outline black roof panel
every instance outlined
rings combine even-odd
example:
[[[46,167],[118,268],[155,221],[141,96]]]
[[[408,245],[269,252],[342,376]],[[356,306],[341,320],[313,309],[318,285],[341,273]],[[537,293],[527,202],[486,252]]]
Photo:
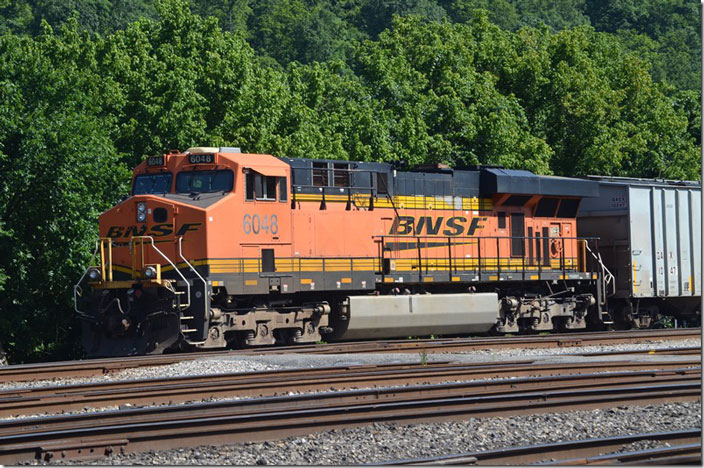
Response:
[[[599,195],[599,186],[597,182],[588,180],[553,176],[540,176],[525,170],[516,170],[497,168],[482,168],[480,178],[481,191],[482,195],[491,195],[496,193],[561,196],[588,197],[595,197]]]

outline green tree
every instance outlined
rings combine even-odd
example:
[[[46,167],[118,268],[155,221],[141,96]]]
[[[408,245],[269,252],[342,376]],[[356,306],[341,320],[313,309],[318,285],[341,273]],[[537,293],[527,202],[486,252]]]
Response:
[[[46,358],[76,347],[75,317],[71,310],[71,285],[79,276],[88,260],[90,244],[97,234],[96,220],[99,213],[117,201],[116,196],[124,190],[128,175],[110,139],[110,119],[104,115],[102,105],[111,98],[100,85],[90,40],[78,34],[76,22],[55,35],[48,26],[37,40],[10,36],[0,37],[0,63],[4,77],[1,107],[4,121],[0,135],[0,171],[3,175],[0,185],[0,222],[13,236],[0,237],[0,269],[9,278],[0,297],[0,331],[9,353],[17,360]]]
[[[225,31],[236,31],[246,35],[247,32],[247,24],[253,12],[252,8],[253,0],[218,0],[212,1],[192,0],[193,12],[203,17],[213,16],[217,18],[219,26]]]
[[[374,39],[384,30],[390,27],[394,16],[398,16],[403,17],[411,15],[423,18],[427,21],[438,21],[446,17],[446,11],[437,2],[430,0],[362,0],[360,3],[359,14],[357,21],[359,29],[364,31]]]
[[[604,174],[645,177],[682,177],[697,178],[699,165],[696,148],[689,132],[687,114],[651,78],[647,63],[624,51],[619,43],[613,36],[582,27],[553,34],[547,31],[524,29],[512,36],[512,46],[502,47],[498,57],[494,54],[481,62],[499,77],[499,87],[506,93],[513,93],[525,109],[533,132],[545,139],[555,153],[549,165],[556,174],[571,175]]]
[[[521,18],[518,24],[518,27],[528,26],[533,27],[539,27],[544,24],[553,31],[558,31],[579,26],[590,25],[590,18],[584,14],[585,4],[585,0],[513,0],[516,7],[517,14]]]
[[[486,11],[491,22],[499,26],[504,29],[511,30],[517,29],[521,20],[514,3],[510,0],[440,0],[439,4],[445,8],[453,22],[463,23],[473,18],[476,10],[480,9]]]
[[[120,31],[97,43],[97,52],[104,81],[113,85],[120,100],[110,114],[117,120],[112,129],[112,138],[119,151],[128,155],[127,164],[134,167],[146,154],[159,154],[166,150],[222,141],[218,128],[228,112],[233,109],[242,111],[240,99],[245,95],[256,72],[253,51],[239,34],[223,33],[214,17],[205,19],[191,13],[186,2],[165,0],[158,2],[159,21],[144,20],[132,24],[124,31]]]
[[[248,23],[252,46],[260,53],[274,58],[283,67],[294,60],[304,63],[341,59],[345,59],[354,45],[354,40],[361,35],[355,28],[331,11],[328,1],[283,0],[266,0],[257,3]]]
[[[701,46],[699,5],[695,2],[679,0],[585,0],[586,11],[595,29],[617,35],[638,54],[646,53],[653,63],[652,75],[658,81],[666,80],[675,84],[681,89],[699,89]],[[633,38],[639,35],[647,36],[652,42]],[[653,47],[658,51],[655,55],[650,51]]]
[[[390,132],[392,154],[413,164],[428,162],[442,162],[454,165],[499,164],[514,168],[520,167],[549,173],[548,163],[551,152],[546,143],[531,135],[524,111],[513,96],[501,94],[496,87],[496,77],[475,67],[477,57],[488,44],[479,44],[472,36],[472,27],[460,25],[425,23],[418,17],[396,18],[392,30],[382,33],[377,42],[367,42],[357,55],[355,68],[366,86],[372,90],[373,97],[383,103]],[[506,34],[496,27],[496,44],[489,47],[499,47]]]
[[[32,7],[28,2],[20,0],[0,0],[0,34],[17,33],[24,33],[28,31],[32,22],[34,17]]]

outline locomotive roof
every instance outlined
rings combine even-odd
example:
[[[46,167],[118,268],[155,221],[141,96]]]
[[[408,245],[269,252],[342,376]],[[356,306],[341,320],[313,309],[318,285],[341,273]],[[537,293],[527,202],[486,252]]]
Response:
[[[477,166],[465,168],[433,167],[420,167],[410,170],[399,170],[393,163],[361,162],[338,160],[290,158],[281,158],[293,168],[294,184],[305,186],[312,185],[308,169],[313,169],[313,163],[329,163],[329,170],[335,170],[334,164],[349,164],[354,172],[380,172],[389,174],[388,181],[395,180],[392,184],[398,194],[422,193],[428,195],[437,195],[488,196],[499,193],[512,194],[580,197],[595,197],[599,195],[599,183],[591,180],[561,177],[537,175],[529,171],[508,169],[497,166]]]
[[[499,168],[482,168],[480,179],[482,192],[487,194],[494,193],[501,193],[586,197],[595,197],[599,195],[599,185],[593,181],[563,177],[538,175],[526,170],[514,170]]]

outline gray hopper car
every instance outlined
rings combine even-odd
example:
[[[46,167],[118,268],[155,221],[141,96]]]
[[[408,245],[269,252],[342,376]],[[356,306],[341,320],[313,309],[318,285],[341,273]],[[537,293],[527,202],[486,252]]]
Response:
[[[600,182],[600,196],[593,198],[584,198],[578,217],[578,232],[583,236],[599,237],[599,251],[605,265],[613,276],[609,285],[609,313],[614,322],[629,323],[637,328],[650,326],[659,313],[690,322],[699,322],[702,284],[701,273],[701,185],[695,182],[605,177],[590,177]]]

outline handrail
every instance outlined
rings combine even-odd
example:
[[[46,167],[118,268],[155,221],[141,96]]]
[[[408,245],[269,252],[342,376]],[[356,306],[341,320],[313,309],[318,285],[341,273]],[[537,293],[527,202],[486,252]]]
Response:
[[[536,237],[522,236],[463,236],[429,235],[422,235],[424,236],[412,235],[393,234],[389,235],[373,235],[372,238],[410,238],[414,239],[418,238],[425,239],[446,239],[450,236],[453,240],[460,239],[533,239]],[[555,237],[549,237],[549,239],[581,240],[597,240],[601,238],[597,237],[576,237],[559,236]]]
[[[77,294],[82,296],[82,290],[80,287],[81,282],[83,281],[88,272],[92,267],[98,252],[100,244],[99,245],[100,239],[97,239],[95,243],[96,247],[94,252],[91,258],[89,265],[85,270],[83,274],[79,280],[74,286],[73,290],[74,294],[74,309],[78,314],[83,315],[87,315],[78,309],[78,303]]]
[[[112,238],[100,238],[99,241],[101,277],[109,281],[113,281],[112,260]],[[106,259],[105,244],[107,244],[107,267],[106,269]]]
[[[585,243],[586,248],[598,263],[602,269],[602,274],[604,285],[611,285],[612,289],[611,295],[615,294],[616,285],[615,284],[615,279],[614,275],[610,272],[602,260],[600,252],[595,253],[589,248],[588,243]],[[606,293],[605,287],[604,292]]]
[[[185,257],[182,252],[182,244],[183,236],[179,236],[179,243],[178,241],[179,249],[179,255],[181,258],[198,277],[202,281],[204,285],[204,292],[203,290],[204,298],[204,318],[208,319],[208,304],[206,296],[204,296],[208,294],[208,289],[207,282],[200,274]],[[205,341],[201,341],[200,344],[205,343]]]
[[[207,292],[207,282],[200,274],[192,265],[183,255],[182,250],[182,244],[183,236],[179,236],[179,243],[178,241],[179,249],[179,255],[181,258],[198,277],[204,284],[205,286],[205,290],[203,291]]]
[[[410,235],[391,234],[387,235],[375,235],[371,238],[383,247],[379,251],[381,259],[386,258],[386,252],[390,250],[388,244],[394,244],[393,240],[416,246],[419,271],[423,269],[423,261],[421,247],[422,241],[441,241],[432,247],[448,246],[448,259],[455,269],[464,262],[458,260],[454,263],[452,253],[452,247],[457,247],[461,240],[472,240],[477,247],[477,268],[471,268],[481,274],[483,265],[481,243],[496,240],[496,255],[489,258],[496,260],[496,270],[500,273],[504,270],[502,260],[507,259],[506,271],[513,272],[522,272],[524,277],[526,271],[533,267],[537,266],[540,275],[542,272],[543,264],[551,270],[560,270],[564,275],[569,271],[575,270],[586,272],[586,265],[580,265],[579,251],[567,257],[565,241],[570,240],[583,241],[585,245],[592,241],[597,241],[598,237],[559,236],[555,237],[511,236],[472,236]],[[531,261],[530,265],[526,264],[526,255],[525,242],[531,242],[537,240],[547,239],[554,240],[561,243],[562,247],[558,253],[558,258],[553,258],[547,250]],[[514,267],[511,263],[514,255],[501,256],[501,241],[510,241],[515,239],[524,241],[519,255],[515,255],[515,261],[520,261],[520,265]],[[553,267],[552,262],[558,262],[559,266]],[[427,257],[424,269],[428,269]],[[613,276],[606,270],[609,277]],[[603,265],[599,258],[596,259]],[[537,263],[533,264],[534,259]]]
[[[181,278],[185,282],[187,289],[188,302],[184,307],[182,304],[182,308],[185,309],[189,308],[191,304],[190,285],[188,281],[172,261],[161,250],[156,247],[154,240],[152,236],[136,236],[131,238],[131,244],[137,239],[150,239],[152,248],[157,252],[171,265],[174,270]]]
[[[203,295],[208,294],[208,283],[195,268],[191,264],[183,255],[183,250],[181,244],[182,239],[183,241],[183,236],[179,236],[178,241],[178,254],[181,258],[196,275],[203,283]],[[203,300],[205,315],[204,313],[203,317],[208,318],[208,300]],[[190,296],[189,299],[190,302]]]

